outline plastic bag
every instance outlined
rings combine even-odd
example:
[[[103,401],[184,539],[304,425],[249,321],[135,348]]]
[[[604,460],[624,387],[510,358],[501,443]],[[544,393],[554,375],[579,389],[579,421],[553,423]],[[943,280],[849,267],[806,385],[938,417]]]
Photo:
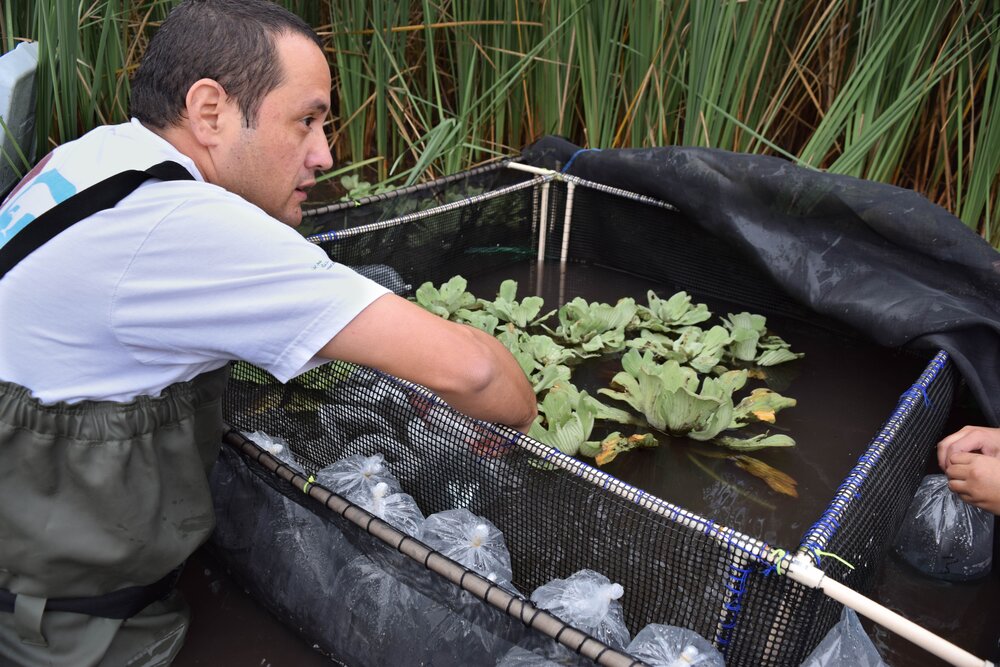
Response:
[[[650,624],[641,630],[627,647],[626,652],[653,667],[686,667],[691,664],[700,667],[724,667],[725,663],[721,653],[708,641],[694,631],[681,627],[659,624]]]
[[[882,659],[870,638],[866,634],[855,612],[848,607],[844,607],[839,621],[832,628],[802,664],[801,667],[885,667],[886,663]]]
[[[301,468],[295,458],[288,443],[282,438],[278,436],[272,436],[262,431],[254,432],[241,432],[243,436],[252,441],[275,458],[296,470],[300,472]]]
[[[894,550],[905,561],[923,573],[937,578],[958,581],[971,580],[988,574],[991,570],[994,517],[989,512],[965,503],[947,487],[947,476],[935,473],[923,479],[908,509],[896,538]]]
[[[623,587],[597,572],[585,569],[577,572],[566,579],[556,579],[536,589],[529,598],[536,606],[551,612],[565,622],[587,633],[615,649],[623,650],[630,640],[629,632],[624,622],[622,608],[618,600],[623,594]]]
[[[410,495],[403,493],[393,493],[385,482],[379,482],[372,490],[368,497],[358,500],[358,505],[408,535],[415,535],[424,520],[424,516],[414,500]]]
[[[511,589],[512,571],[510,555],[502,534],[492,522],[463,508],[434,513],[424,521],[416,537],[426,545],[505,588]]]
[[[497,667],[592,667],[595,663],[591,660],[575,653],[560,644],[550,641],[543,645],[537,646],[516,646],[506,653],[501,660],[497,663]],[[542,644],[539,640],[530,644]]]
[[[401,491],[400,485],[386,465],[382,454],[378,453],[371,456],[355,454],[338,461],[316,473],[315,478],[316,482],[354,503],[359,504],[364,501],[370,501],[372,491],[380,482],[387,485],[387,493],[397,493]]]

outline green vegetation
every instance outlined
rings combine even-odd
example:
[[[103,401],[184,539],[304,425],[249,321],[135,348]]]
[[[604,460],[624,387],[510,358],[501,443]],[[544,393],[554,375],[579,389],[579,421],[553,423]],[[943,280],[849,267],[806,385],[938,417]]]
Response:
[[[568,455],[592,457],[600,466],[633,449],[657,447],[660,441],[652,433],[612,434],[593,440],[596,422],[606,422],[717,445],[729,451],[722,455],[782,493],[795,496],[795,481],[762,461],[746,456],[746,452],[796,445],[789,435],[762,433],[739,438],[732,432],[752,424],[774,424],[776,413],[797,403],[769,388],[757,387],[737,403],[733,395],[745,386],[749,378],[766,379],[761,360],[773,365],[803,357],[767,330],[765,317],[745,312],[729,316],[706,332],[696,325],[714,317],[705,304],[692,303],[689,295],[682,291],[665,300],[648,290],[647,305],[639,305],[631,298],[620,299],[615,306],[577,298],[541,316],[544,301],[534,295],[517,300],[517,282],[503,280],[494,301],[478,298],[466,291],[467,281],[459,275],[437,287],[428,281],[415,290],[415,303],[440,317],[477,326],[498,339],[514,356],[539,397],[538,414],[527,435]],[[585,359],[596,358],[620,363],[622,370],[611,379],[611,387],[597,388],[597,393],[627,404],[631,411],[610,405],[579,389],[571,380],[575,368]],[[702,447],[690,451],[695,456],[715,456],[720,452]],[[544,324],[555,314],[560,324],[555,330]]]
[[[684,144],[781,155],[801,164],[912,188],[951,211],[996,246],[1000,246],[997,205],[1000,186],[1000,17],[995,0],[759,0],[751,3],[734,0],[420,0],[281,0],[317,28],[326,43],[334,75],[334,108],[328,130],[340,174],[356,168],[363,180],[390,187],[451,173],[500,155],[511,155],[543,134],[557,133],[590,148]],[[21,39],[37,39],[42,45],[38,132],[42,146],[70,140],[97,124],[127,118],[128,81],[154,29],[177,0],[7,0],[0,11],[0,43],[5,51]]]

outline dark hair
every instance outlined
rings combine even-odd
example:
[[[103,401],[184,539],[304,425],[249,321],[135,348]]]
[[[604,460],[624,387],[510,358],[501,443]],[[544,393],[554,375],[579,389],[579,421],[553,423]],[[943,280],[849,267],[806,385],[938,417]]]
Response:
[[[255,127],[260,105],[265,95],[280,84],[284,76],[275,46],[276,37],[285,34],[298,34],[310,39],[322,48],[319,37],[301,18],[268,0],[185,0],[172,11],[153,37],[132,82],[131,115],[149,126],[161,129],[177,124],[183,117],[187,92],[193,83],[203,78],[216,80],[238,104],[247,127]]]

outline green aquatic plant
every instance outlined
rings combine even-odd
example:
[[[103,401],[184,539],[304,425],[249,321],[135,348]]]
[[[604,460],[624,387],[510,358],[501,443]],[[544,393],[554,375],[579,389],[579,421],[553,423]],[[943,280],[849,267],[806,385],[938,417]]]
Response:
[[[712,314],[706,305],[702,303],[692,305],[690,296],[684,291],[678,292],[666,300],[661,299],[650,289],[647,293],[648,306],[637,306],[638,321],[634,324],[636,328],[662,332],[666,332],[696,325],[711,318]]]
[[[769,366],[800,358],[803,354],[791,352],[789,344],[777,336],[767,334],[766,321],[765,316],[744,312],[736,314],[729,314],[727,318],[723,318],[723,325],[730,333],[731,341],[726,348],[726,356],[732,360],[764,366]]]
[[[548,336],[528,334],[508,324],[506,328],[495,336],[516,358],[524,371],[529,374],[544,367],[560,365],[577,357],[576,353],[573,349],[564,347]]]
[[[729,428],[737,428],[753,422],[775,423],[775,414],[782,409],[795,406],[797,402],[794,398],[786,397],[774,391],[764,388],[753,389],[749,396],[742,399],[739,404],[735,406],[733,413],[733,421]]]
[[[671,334],[655,332],[644,328],[639,337],[627,341],[626,345],[641,351],[651,351],[655,356],[664,360],[673,360],[687,365],[702,373],[712,372],[720,363],[731,340],[729,332],[723,326],[715,326],[706,331],[696,326],[686,326]]]
[[[581,446],[581,453],[595,458],[595,462],[599,466],[609,463],[619,455],[640,448],[651,448],[659,446],[657,439],[651,434],[636,434],[629,436],[623,436],[617,431],[610,434],[602,440],[597,451],[592,454],[588,451],[592,451]]]
[[[657,444],[652,435],[642,435],[625,438],[618,436],[621,441],[613,445],[609,442],[610,436],[603,441],[590,441],[590,437],[596,420],[609,420],[621,423],[642,424],[640,420],[625,412],[604,404],[584,391],[580,390],[567,379],[553,384],[548,390],[539,406],[539,415],[528,434],[535,439],[558,449],[566,454],[598,457],[605,451],[604,458],[597,458],[598,466],[610,460],[617,454],[641,446],[649,447]],[[634,440],[629,446],[626,440]],[[616,454],[609,454],[613,448]]]
[[[490,313],[463,308],[459,308],[453,315],[454,321],[467,324],[495,336],[500,325],[499,319]]]
[[[776,448],[791,447],[795,446],[795,441],[789,436],[782,434],[776,434],[772,435],[764,434],[761,434],[747,438],[741,438],[730,436],[720,435],[715,438],[713,442],[728,449],[736,450],[745,452],[758,450],[768,448]]]
[[[501,283],[496,300],[492,302],[480,299],[479,304],[483,310],[497,317],[500,321],[510,323],[522,330],[534,325],[548,318],[555,310],[549,312],[541,316],[539,314],[544,304],[544,300],[537,296],[528,296],[520,301],[516,300],[517,288],[517,282],[513,280],[506,280]]]
[[[539,415],[528,431],[528,436],[553,447],[572,457],[578,454],[582,446],[590,437],[596,417],[596,409],[586,392],[578,391],[574,385],[567,381],[551,387],[539,405]]]
[[[613,383],[621,387],[623,391],[601,388],[599,393],[624,401],[644,416],[651,427],[675,435],[684,435],[696,440],[709,440],[731,426],[734,410],[732,394],[743,386],[747,376],[746,371],[728,371],[717,378],[707,377],[699,384],[697,372],[671,359],[659,365],[650,351],[643,354],[632,348],[622,358],[623,371],[614,376]]]
[[[470,293],[466,292],[467,282],[462,276],[456,275],[438,288],[430,282],[423,283],[415,292],[416,301],[420,306],[433,313],[446,319],[452,319],[460,309],[470,311],[478,307],[476,297]]]
[[[590,303],[581,297],[577,297],[558,309],[558,318],[560,323],[554,331],[542,325],[545,330],[559,339],[577,349],[582,358],[621,351],[625,346],[625,328],[633,324],[637,314],[637,306],[632,298],[621,298],[614,306],[599,302]]]
[[[746,370],[726,371],[716,377],[706,377],[699,383],[698,373],[672,359],[659,364],[649,350],[643,354],[632,348],[622,358],[623,371],[616,374],[612,382],[623,390],[601,388],[598,393],[626,402],[644,417],[650,426],[668,433],[701,441],[713,441],[722,446],[749,451],[766,447],[785,447],[795,445],[791,438],[781,435],[744,438],[719,436],[724,430],[737,429],[754,422],[774,423],[776,411],[796,405],[796,401],[767,389],[755,389],[735,406],[732,395],[744,386],[748,375]]]

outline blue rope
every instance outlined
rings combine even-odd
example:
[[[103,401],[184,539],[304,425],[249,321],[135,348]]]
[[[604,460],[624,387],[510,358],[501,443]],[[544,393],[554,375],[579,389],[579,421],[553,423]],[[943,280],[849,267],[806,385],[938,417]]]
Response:
[[[561,173],[567,173],[576,157],[582,153],[587,152],[600,152],[602,149],[594,148],[581,148],[574,152],[570,158],[562,168]]]

